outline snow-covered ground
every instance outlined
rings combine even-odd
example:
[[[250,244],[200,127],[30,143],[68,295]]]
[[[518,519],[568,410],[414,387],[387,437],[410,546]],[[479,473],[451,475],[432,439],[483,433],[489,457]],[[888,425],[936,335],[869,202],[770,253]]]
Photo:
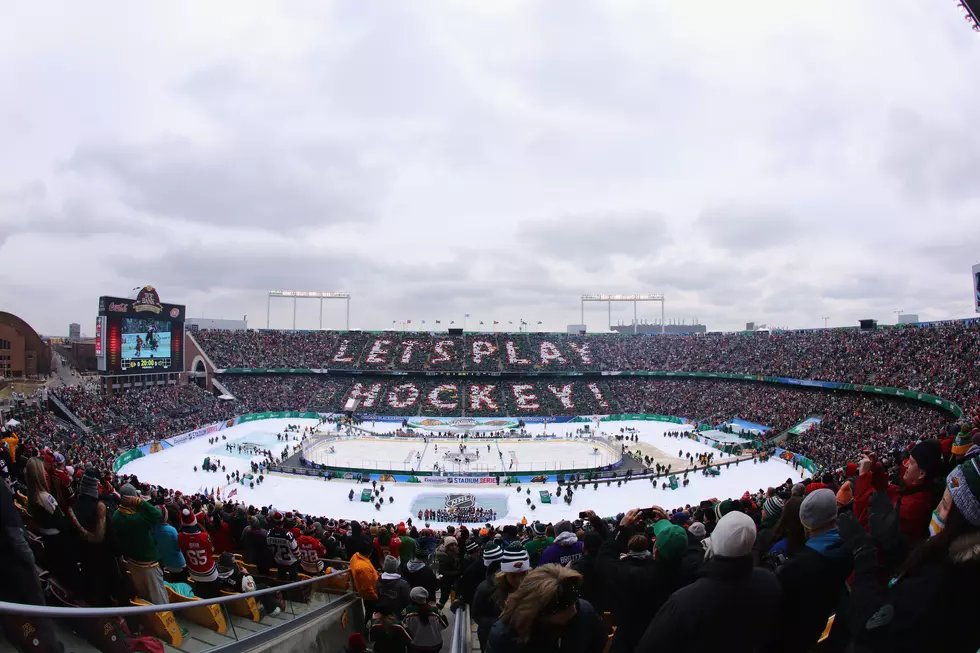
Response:
[[[590,485],[576,492],[570,506],[556,497],[553,504],[540,504],[538,490],[556,491],[556,483],[533,484],[531,497],[538,507],[532,514],[526,503],[526,484],[518,496],[516,488],[491,485],[442,486],[427,484],[386,483],[384,497],[394,496],[394,503],[385,502],[380,511],[370,503],[348,500],[348,493],[371,486],[342,480],[324,480],[279,474],[267,476],[263,484],[253,489],[240,485],[228,486],[224,475],[238,469],[244,474],[250,470],[250,458],[226,453],[225,444],[252,443],[278,452],[286,445],[275,438],[290,423],[302,427],[316,425],[316,420],[284,419],[249,422],[218,432],[227,438],[212,445],[205,436],[133,461],[121,469],[121,473],[138,475],[139,480],[191,493],[221,487],[223,498],[234,486],[238,491],[235,500],[256,506],[271,505],[281,510],[295,510],[312,515],[398,522],[414,516],[411,512],[412,504],[422,495],[473,493],[479,506],[481,495],[501,513],[499,521],[516,521],[524,517],[549,521],[576,518],[580,511],[591,509],[604,516],[613,515],[633,507],[661,506],[667,509],[714,497],[727,498],[740,496],[747,490],[757,491],[799,476],[786,462],[774,459],[760,465],[747,460],[722,470],[720,477],[706,477],[698,473],[691,474],[689,487],[663,491],[648,481],[636,480],[619,487],[613,481],[609,487],[602,483],[596,491]],[[688,428],[668,422],[602,422],[601,430],[608,435],[618,434],[621,427],[632,427],[638,430],[640,440],[672,456],[680,452],[696,454],[716,450],[692,440],[667,437],[664,433]],[[370,445],[379,459],[404,459],[406,453],[384,454],[385,447],[412,447],[407,443],[390,443],[380,439]],[[218,459],[227,472],[210,473],[198,471],[205,456]],[[560,435],[581,428],[581,424],[558,425],[548,424],[548,432]],[[565,447],[584,443],[543,441],[539,443],[521,443],[541,447]],[[542,425],[529,425],[528,430],[536,434],[543,430]],[[425,447],[420,439],[414,446]]]

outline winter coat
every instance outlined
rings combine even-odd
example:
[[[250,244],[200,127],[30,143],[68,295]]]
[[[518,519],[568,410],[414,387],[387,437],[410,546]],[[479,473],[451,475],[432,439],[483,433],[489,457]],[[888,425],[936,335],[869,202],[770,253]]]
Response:
[[[504,621],[497,621],[493,627],[488,639],[486,653],[601,653],[606,642],[606,631],[599,616],[588,601],[578,600],[578,613],[565,625],[560,640],[542,639],[536,629],[531,639],[525,644],[517,643],[517,633]]]
[[[373,545],[370,537],[362,531],[360,522],[351,522],[351,529],[345,540],[344,544],[347,555],[353,557],[354,554],[360,552],[365,543]]]
[[[468,605],[472,605],[477,587],[486,577],[486,568],[482,559],[477,558],[470,561],[460,576],[456,584],[456,596]]]
[[[688,545],[683,554],[680,563],[680,568],[679,587],[688,585],[696,581],[699,576],[701,567],[703,566],[705,559],[705,550],[702,540],[687,532],[688,541]]]
[[[440,575],[444,577],[444,582],[448,582],[453,585],[458,578],[460,573],[461,562],[459,556],[455,554],[450,554],[446,551],[444,546],[440,545],[436,550],[436,558]]]
[[[160,559],[159,550],[153,535],[153,529],[155,525],[161,522],[162,514],[160,509],[145,501],[139,500],[133,505],[120,505],[112,517],[112,528],[117,537],[124,556],[129,560],[146,563],[155,563]]]
[[[266,569],[276,566],[275,561],[266,541],[267,533],[263,528],[253,528],[249,527],[242,533],[241,540],[244,553],[243,557],[244,561],[251,564],[255,564],[261,569]]]
[[[882,473],[869,471],[858,476],[855,484],[853,510],[855,516],[867,530],[869,526],[869,505],[874,490],[885,490],[899,515],[899,529],[912,543],[928,537],[928,526],[934,504],[932,486],[928,484],[902,488],[889,483]]]
[[[545,549],[554,543],[554,539],[550,537],[545,537],[541,536],[527,541],[523,545],[529,556],[532,567],[537,566],[541,555]]]
[[[396,620],[392,623],[386,625],[383,621],[371,619],[367,625],[370,639],[373,645],[373,650],[377,653],[404,653],[408,651],[408,646],[411,641],[411,637],[400,621]]]
[[[416,543],[418,548],[426,552],[427,557],[433,555],[435,551],[435,540],[432,536],[424,535],[419,537]]]
[[[379,579],[378,574],[368,558],[357,552],[351,559],[350,564],[350,576],[352,585],[364,601],[373,601],[378,599],[376,588]]]
[[[444,613],[437,608],[435,603],[430,602],[423,606],[412,605],[407,608],[406,613],[402,621],[403,626],[412,638],[411,644],[415,647],[429,647],[434,648],[442,644],[442,631],[448,627],[448,621]],[[429,616],[427,623],[423,622],[419,615],[421,611],[427,612]]]
[[[563,565],[577,560],[582,557],[584,545],[573,532],[563,532],[556,537],[553,544],[549,546],[542,552],[537,564],[539,566],[551,563],[557,563]]]
[[[596,611],[601,614],[607,610],[607,604],[604,588],[595,563],[597,559],[597,555],[585,555],[572,563],[571,568],[581,574],[583,578],[579,596],[591,603]]]
[[[481,651],[486,649],[487,639],[493,626],[497,621],[502,611],[502,606],[498,601],[495,582],[493,577],[488,577],[477,587],[471,609],[471,619],[477,623],[477,632],[481,647]]]
[[[980,578],[980,532],[960,536],[953,541],[945,558],[924,561],[904,576],[892,579],[887,585],[878,580],[879,570],[876,551],[870,549],[855,555],[852,589],[846,615],[854,638],[855,653],[894,653],[936,651],[947,653],[975,653],[980,647],[980,632],[970,616],[980,613],[980,595],[976,591]]]
[[[705,565],[699,580],[675,592],[659,610],[635,649],[635,653],[723,651],[727,653],[753,653],[763,648],[769,639],[771,630],[760,625],[757,620],[746,616],[745,609],[756,615],[775,614],[780,600],[781,589],[775,574],[765,569],[753,567],[751,555],[737,558],[713,557]]]
[[[184,569],[186,564],[183,554],[179,546],[177,529],[167,523],[162,522],[157,524],[153,527],[153,534],[160,552],[160,562],[163,567],[169,570],[176,571]]]
[[[598,574],[605,584],[610,608],[617,626],[610,653],[632,653],[650,622],[673,591],[679,587],[680,570],[679,563],[672,564],[649,557],[641,559],[627,556],[621,560],[620,554],[625,553],[628,541],[633,533],[627,529],[621,529],[614,538],[609,538],[601,545],[597,561]]]
[[[404,571],[406,563],[414,559],[417,548],[417,544],[415,540],[408,535],[399,537],[401,542],[399,550],[399,556],[402,562],[402,567]]]
[[[435,596],[439,585],[435,574],[429,566],[424,561],[418,560],[410,560],[405,565],[405,572],[402,577],[409,583],[412,588],[417,587],[422,587],[427,590],[430,598]]]
[[[835,613],[846,591],[846,582],[851,572],[853,559],[850,549],[844,544],[836,529],[811,537],[799,553],[775,571],[781,587],[782,597],[777,616],[769,622],[773,635],[767,651],[773,653],[807,652],[817,641],[822,633],[831,614]]]
[[[411,600],[410,596],[411,588],[408,582],[396,573],[383,573],[376,584],[376,592],[379,602],[383,601],[394,608],[396,614],[401,614],[404,609],[410,604]]]

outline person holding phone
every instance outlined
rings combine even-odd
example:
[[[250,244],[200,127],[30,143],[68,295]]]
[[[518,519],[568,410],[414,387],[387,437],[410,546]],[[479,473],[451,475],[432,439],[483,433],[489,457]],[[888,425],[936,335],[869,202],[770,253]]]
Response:
[[[610,651],[614,653],[632,653],[653,617],[673,592],[681,586],[681,560],[687,545],[687,537],[683,528],[671,523],[666,512],[659,506],[630,510],[620,521],[617,533],[602,544],[595,563],[600,577],[605,579],[612,615],[617,627]]]

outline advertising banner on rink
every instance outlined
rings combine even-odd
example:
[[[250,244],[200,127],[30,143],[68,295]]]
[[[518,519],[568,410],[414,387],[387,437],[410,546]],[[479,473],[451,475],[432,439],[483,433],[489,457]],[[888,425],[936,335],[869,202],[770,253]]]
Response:
[[[454,476],[424,476],[419,479],[426,484],[440,484],[463,485],[496,485],[497,481],[495,477],[490,476],[478,477]]]

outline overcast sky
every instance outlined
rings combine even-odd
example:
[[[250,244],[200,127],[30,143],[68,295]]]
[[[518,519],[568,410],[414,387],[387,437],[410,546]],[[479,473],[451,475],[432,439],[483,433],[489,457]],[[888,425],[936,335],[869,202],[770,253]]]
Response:
[[[741,328],[749,320],[796,328],[853,323],[866,316],[893,323],[896,309],[933,319],[973,316],[969,267],[980,260],[980,34],[972,33],[953,0],[826,0],[812,3],[653,0],[532,2],[326,1],[293,2],[35,3],[0,0],[0,309],[20,315],[44,334],[65,334],[72,320],[92,334],[98,295],[133,295],[133,287],[152,284],[165,302],[186,304],[191,317],[242,318],[264,328],[268,289],[351,291],[353,328],[389,328],[393,320],[527,320],[555,331],[578,321],[581,293],[665,293],[668,319],[699,320],[713,330]],[[317,328],[319,304],[299,305],[298,328]],[[290,327],[292,303],[273,303],[272,327]],[[343,327],[343,302],[326,303],[324,326]],[[606,329],[606,308],[596,304],[585,313],[590,329]],[[614,308],[613,321],[632,319],[632,305]],[[659,305],[641,306],[640,318],[659,318]]]

